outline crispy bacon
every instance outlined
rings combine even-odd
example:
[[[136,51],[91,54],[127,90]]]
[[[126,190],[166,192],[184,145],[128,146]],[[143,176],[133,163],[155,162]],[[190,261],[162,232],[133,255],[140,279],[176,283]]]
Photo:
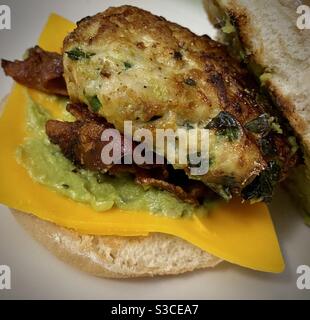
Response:
[[[139,171],[137,173],[135,180],[137,183],[146,186],[150,186],[164,190],[165,190],[173,194],[178,198],[183,201],[190,204],[198,206],[199,202],[197,198],[184,190],[183,188],[179,186],[152,176],[148,171],[144,170],[143,172]]]
[[[104,142],[101,142],[101,135],[105,127],[96,123],[79,121],[73,122],[63,122],[55,120],[51,120],[46,123],[46,132],[51,142],[58,145],[64,155],[75,163],[91,170],[105,172],[112,166],[104,164],[101,160],[101,151],[104,146]]]
[[[197,206],[206,198],[211,199],[216,196],[208,187],[201,182],[187,179],[189,178],[182,172],[179,172],[179,177],[176,177],[175,171],[170,167],[166,165],[142,166],[138,166],[134,164],[132,165],[115,165],[110,168],[108,172],[111,175],[117,175],[121,173],[130,173],[134,175],[136,183],[145,186],[151,186],[171,193],[184,202]]]
[[[69,103],[66,108],[68,112],[70,112],[77,120],[84,121],[91,121],[95,122],[99,124],[103,124],[107,128],[113,128],[113,126],[107,122],[105,118],[95,113],[89,111],[89,110],[86,105]]]
[[[19,61],[17,60],[13,62],[5,60],[0,61],[6,75],[12,77],[17,82],[27,87],[39,90],[47,93],[60,95],[64,96],[68,96],[66,85],[63,75],[64,70],[63,69],[62,55],[57,53],[44,51],[38,45],[33,48],[29,49],[27,58],[23,61]]]
[[[101,152],[103,147],[109,142],[101,141],[101,137],[104,130],[111,128],[104,118],[96,115],[88,111],[87,107],[75,104],[68,104],[67,109],[72,114],[79,120],[72,122],[64,122],[56,120],[49,120],[46,124],[46,132],[51,142],[58,145],[64,155],[78,165],[83,166],[91,170],[105,172],[113,166],[105,164],[101,159]],[[122,154],[124,154],[124,137],[121,135]]]

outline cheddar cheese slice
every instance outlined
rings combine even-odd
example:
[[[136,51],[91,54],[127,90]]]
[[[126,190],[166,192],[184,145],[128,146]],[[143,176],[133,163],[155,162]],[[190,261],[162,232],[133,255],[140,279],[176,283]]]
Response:
[[[285,267],[272,221],[266,205],[262,203],[252,204],[243,204],[238,199],[210,210],[208,215],[194,215],[190,218],[184,218],[176,219],[152,215],[146,212],[130,212],[117,209],[99,213],[84,204],[75,202],[33,181],[24,168],[16,162],[15,155],[17,147],[22,143],[27,134],[26,127],[27,89],[19,85],[15,85],[5,104],[3,113],[0,119],[0,202],[10,207],[36,216],[42,219],[77,231],[81,233],[97,235],[146,236],[152,232],[159,232],[177,236],[220,258],[239,265],[257,270],[268,272],[281,272]],[[49,19],[39,40],[39,45],[43,48],[50,51],[60,51],[63,39],[70,30],[74,29],[74,24],[59,16],[52,14]],[[45,94],[32,90],[28,90],[29,95],[42,106],[55,113],[60,109],[56,100]]]

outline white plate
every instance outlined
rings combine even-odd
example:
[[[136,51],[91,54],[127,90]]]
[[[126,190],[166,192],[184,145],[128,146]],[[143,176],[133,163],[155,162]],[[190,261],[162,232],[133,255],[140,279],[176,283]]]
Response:
[[[272,205],[271,210],[286,261],[286,271],[278,275],[255,272],[225,262],[212,270],[195,272],[179,276],[132,280],[111,280],[99,279],[80,272],[59,261],[33,240],[18,226],[7,208],[0,206],[1,217],[0,230],[0,265],[10,265],[12,273],[12,290],[0,290],[0,299],[17,298],[68,299],[221,299],[257,298],[272,299],[289,298],[310,299],[310,290],[299,290],[296,285],[297,276],[296,270],[299,265],[310,265],[310,229],[305,226],[297,210],[284,192],[280,190],[276,195]],[[110,6],[130,4],[144,8],[189,28],[196,33],[214,35],[214,30],[208,21],[200,0],[160,0],[136,1],[70,0],[22,0],[5,0],[12,10],[12,30],[0,31],[0,57],[12,59],[21,57],[25,49],[35,44],[39,34],[50,13],[55,12],[75,21],[83,17],[103,10]],[[9,92],[12,82],[0,71],[0,98]]]

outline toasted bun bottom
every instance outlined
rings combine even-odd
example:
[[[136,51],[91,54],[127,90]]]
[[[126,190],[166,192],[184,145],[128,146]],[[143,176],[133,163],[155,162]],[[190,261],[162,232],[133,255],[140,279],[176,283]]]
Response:
[[[146,277],[160,275],[171,275],[178,274],[198,269],[216,266],[221,260],[214,256],[203,251],[197,247],[181,239],[174,236],[158,233],[153,233],[146,237],[97,236],[87,235],[82,235],[74,231],[61,227],[49,222],[40,219],[32,215],[23,213],[15,210],[11,210],[17,221],[31,234],[33,238],[39,242],[61,260],[84,271],[99,277],[116,278]]]

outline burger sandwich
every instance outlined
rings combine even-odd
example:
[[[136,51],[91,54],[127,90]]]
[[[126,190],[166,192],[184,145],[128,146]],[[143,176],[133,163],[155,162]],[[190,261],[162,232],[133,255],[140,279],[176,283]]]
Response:
[[[308,171],[307,113],[309,77],[309,52],[297,54],[292,47],[282,48],[267,31],[269,24],[281,24],[280,36],[288,28],[293,32],[291,22],[280,13],[275,23],[266,16],[258,24],[259,12],[254,10],[254,1],[216,1],[207,3],[212,20],[230,37],[221,37],[224,43],[217,42],[206,36],[197,36],[187,29],[141,9],[130,6],[115,7],[81,20],[76,25],[54,14],[50,16],[37,45],[26,52],[23,60],[2,60],[2,67],[6,75],[12,77],[17,83],[6,100],[0,122],[0,202],[10,207],[17,220],[40,242],[61,259],[96,276],[119,278],[177,274],[200,268],[213,267],[223,260],[253,269],[268,272],[282,272],[284,263],[267,205],[272,199],[274,188],[289,176],[288,186],[296,188],[295,179],[305,178]],[[233,40],[230,35],[236,36],[243,46],[237,58]],[[198,130],[207,130],[207,140],[202,140],[202,134],[192,137]],[[158,132],[167,133],[164,143],[158,143]],[[264,71],[253,75],[252,61]],[[295,30],[291,38],[297,40],[304,36]],[[301,77],[295,80],[288,76],[293,70]],[[309,207],[307,195],[302,204]],[[174,162],[175,155],[184,160]],[[197,147],[193,153],[190,141]],[[204,163],[206,171],[199,171]],[[276,11],[278,4],[271,5]]]

